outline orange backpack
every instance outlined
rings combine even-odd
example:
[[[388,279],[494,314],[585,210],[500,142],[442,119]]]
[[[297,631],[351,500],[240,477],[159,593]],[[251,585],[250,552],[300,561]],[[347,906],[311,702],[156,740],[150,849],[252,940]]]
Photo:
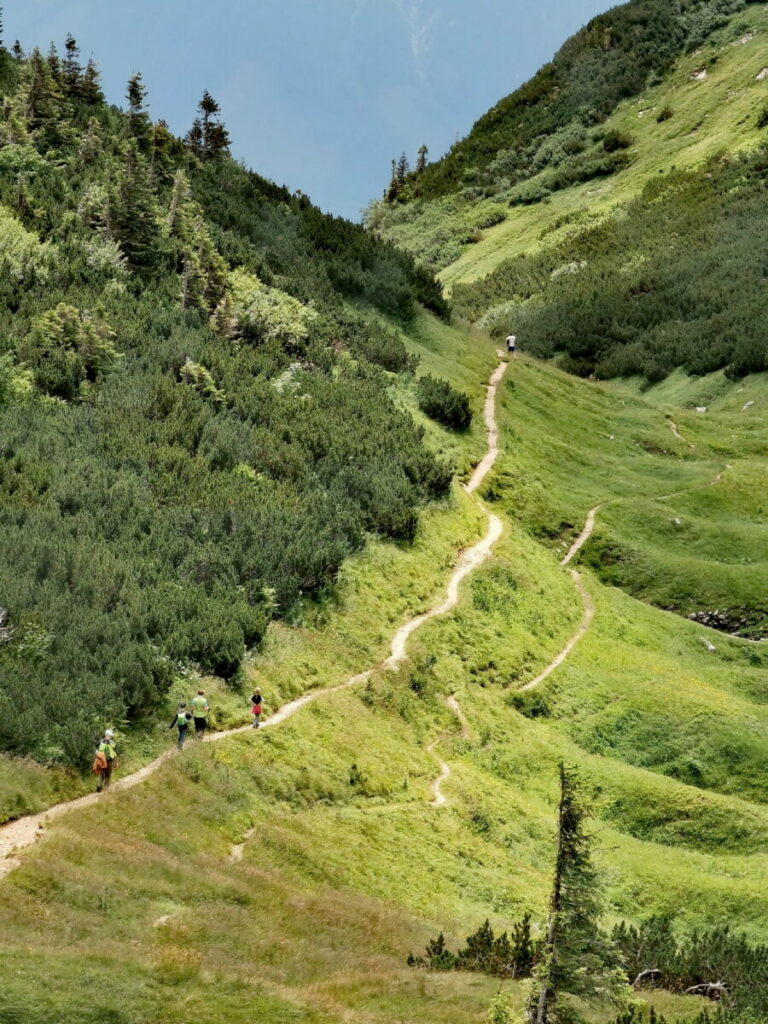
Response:
[[[100,774],[106,771],[108,767],[108,761],[105,753],[101,751],[98,751],[95,756],[92,766],[92,772],[95,774]]]

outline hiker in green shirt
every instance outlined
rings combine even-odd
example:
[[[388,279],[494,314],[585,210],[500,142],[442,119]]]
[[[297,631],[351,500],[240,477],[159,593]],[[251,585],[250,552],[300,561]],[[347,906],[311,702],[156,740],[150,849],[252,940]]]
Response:
[[[114,741],[114,734],[112,730],[107,729],[97,747],[94,763],[94,771],[99,777],[97,792],[101,792],[109,787],[112,772],[117,760],[117,753]]]
[[[194,722],[196,738],[202,741],[207,725],[207,721],[210,710],[210,706],[203,690],[198,690],[197,695],[191,700],[192,713]]]
[[[178,736],[177,747],[179,750],[183,749],[187,734],[189,724],[193,717],[191,713],[187,711],[186,705],[183,701],[179,706],[168,729],[178,729]]]

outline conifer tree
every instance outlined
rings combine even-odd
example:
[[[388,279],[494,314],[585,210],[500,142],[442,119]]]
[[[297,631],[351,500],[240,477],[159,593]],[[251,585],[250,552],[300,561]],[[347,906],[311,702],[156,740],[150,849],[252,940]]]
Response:
[[[65,49],[66,53],[63,64],[63,84],[67,94],[73,98],[79,98],[82,85],[82,68],[80,64],[80,53],[78,45],[74,37],[70,33],[65,40]]]
[[[424,144],[419,149],[417,155],[417,159],[415,167],[415,172],[418,174],[422,173],[425,169],[427,165],[428,154],[429,152],[428,147]]]
[[[101,89],[100,78],[100,74],[97,66],[91,57],[89,58],[82,79],[80,90],[80,94],[83,100],[90,105],[98,105],[104,102],[104,96]]]
[[[196,156],[200,156],[202,152],[203,134],[203,130],[201,122],[199,118],[195,118],[184,140],[185,145],[189,152]]]
[[[42,149],[57,145],[61,141],[62,129],[61,119],[64,112],[64,105],[62,92],[51,68],[50,62],[43,57],[40,50],[36,48],[32,52],[25,69],[25,83],[20,95],[21,113]]]
[[[397,182],[401,185],[405,184],[408,175],[410,170],[409,163],[406,154],[402,153],[397,163],[396,174]]]
[[[601,928],[602,898],[598,876],[591,857],[592,837],[586,832],[586,820],[589,810],[582,800],[577,773],[561,763],[559,768],[560,786],[556,857],[547,930],[541,958],[534,971],[534,985],[528,1010],[528,1024],[558,1024],[574,1020],[574,1010],[559,1003],[560,994],[566,993],[590,1000],[620,1002],[626,998],[627,987],[615,947]]]
[[[184,172],[179,169],[174,176],[169,210],[167,221],[169,232],[172,236],[183,237],[183,219],[185,212],[185,207],[190,197],[190,189],[189,180]]]
[[[385,201],[390,204],[395,202],[399,194],[400,189],[397,174],[397,162],[393,159],[391,162],[391,171],[389,184],[384,194]]]
[[[82,137],[78,150],[78,155],[81,162],[85,165],[94,163],[102,150],[103,142],[103,135],[100,123],[96,118],[90,117],[87,130]]]
[[[206,89],[204,92],[199,104],[198,108],[200,112],[204,143],[208,137],[211,121],[220,111],[220,106]]]
[[[137,72],[130,77],[127,84],[126,96],[128,103],[127,121],[130,135],[136,140],[141,151],[145,152],[149,149],[152,131],[146,104],[147,89],[143,82],[141,73]]]
[[[160,182],[166,183],[171,181],[174,167],[171,152],[174,140],[166,121],[161,119],[152,126],[152,136],[150,166],[155,177]]]
[[[207,139],[204,144],[205,148],[205,152],[208,157],[213,157],[228,150],[230,143],[228,131],[222,122],[216,121],[209,124]]]
[[[111,196],[108,231],[115,237],[130,265],[135,269],[145,269],[156,265],[160,256],[161,238],[159,212],[150,174],[146,161],[139,151],[137,140],[131,139],[125,147],[124,161]]]
[[[168,232],[175,247],[177,264],[181,277],[181,308],[193,306],[213,318],[212,326],[216,333],[230,337],[234,332],[232,307],[227,295],[227,266],[216,248],[206,225],[202,209],[192,198],[189,181],[185,173],[180,170],[174,176],[167,222]]]
[[[48,51],[47,60],[51,73],[58,84],[61,84],[62,77],[61,74],[61,61],[59,57],[57,49],[54,43],[51,43]]]
[[[221,107],[206,89],[198,105],[198,115],[184,140],[189,151],[200,157],[207,159],[213,158],[228,150],[230,142],[229,135],[225,126],[218,116]]]

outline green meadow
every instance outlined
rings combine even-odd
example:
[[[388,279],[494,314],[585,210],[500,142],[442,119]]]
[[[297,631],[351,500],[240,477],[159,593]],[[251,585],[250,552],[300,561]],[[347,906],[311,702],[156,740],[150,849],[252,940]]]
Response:
[[[361,1021],[484,1021],[499,981],[468,973],[430,974],[404,964],[442,929],[453,946],[486,919],[504,929],[528,909],[542,928],[552,860],[557,761],[578,765],[594,800],[599,857],[614,921],[672,911],[683,929],[726,921],[758,940],[768,935],[768,812],[766,651],[763,646],[707,629],[663,607],[663,596],[687,579],[699,604],[761,532],[764,470],[759,441],[766,429],[765,380],[673,379],[651,391],[579,381],[547,365],[520,357],[498,392],[502,454],[482,493],[505,526],[492,557],[463,584],[458,610],[428,624],[410,640],[408,662],[396,672],[375,671],[367,684],[322,698],[278,728],[188,749],[140,787],[60,819],[2,883],[0,965],[5,984],[1,1020],[79,1022]],[[413,543],[374,542],[344,564],[338,587],[322,600],[306,601],[295,621],[271,626],[264,649],[249,659],[243,693],[221,698],[222,719],[244,721],[244,689],[258,682],[270,711],[298,693],[336,683],[381,661],[397,626],[435,603],[458,553],[486,531],[483,508],[456,484],[448,499],[431,506]],[[424,317],[407,341],[425,372],[438,373],[470,394],[476,419],[466,436],[429,427],[432,446],[452,455],[464,476],[485,448],[480,411],[495,348],[479,331],[469,336]],[[563,665],[534,691],[519,693],[562,649],[582,618],[581,598],[559,561],[593,506],[603,504],[579,568],[597,610],[591,629]],[[619,544],[667,570],[664,579],[631,559],[623,579],[613,579],[601,552]],[[652,1003],[674,1020],[694,1017],[700,1000],[654,993]],[[441,759],[450,765],[443,808],[430,804]],[[470,725],[466,738],[444,702],[454,693]],[[400,403],[415,411],[414,383],[393,380]],[[584,1008],[589,1020],[607,1021],[609,1010]],[[693,524],[679,532],[668,528],[669,515]],[[505,987],[518,1006],[524,994],[515,982]],[[706,391],[708,413],[693,411]],[[670,416],[686,438],[672,434]]]

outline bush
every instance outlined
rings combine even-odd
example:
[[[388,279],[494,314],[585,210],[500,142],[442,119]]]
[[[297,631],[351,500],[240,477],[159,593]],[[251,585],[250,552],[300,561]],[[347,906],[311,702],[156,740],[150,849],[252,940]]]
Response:
[[[426,375],[419,379],[417,387],[418,404],[421,410],[429,416],[451,429],[464,430],[471,424],[472,416],[468,395],[457,391],[445,380]]]
[[[409,966],[426,968],[435,971],[461,970],[482,973],[503,978],[530,978],[537,957],[540,952],[540,943],[532,938],[531,915],[527,912],[521,921],[515,923],[510,933],[496,935],[488,920],[466,939],[466,946],[454,954],[448,949],[442,932],[427,944],[424,958],[410,954],[407,960]]]
[[[665,105],[658,114],[656,118],[657,123],[662,123],[672,118],[674,113],[672,109],[669,105]]]
[[[113,343],[115,335],[108,323],[100,315],[82,311],[60,302],[55,308],[34,319],[31,329],[18,348],[19,359],[32,370],[36,385],[48,395],[70,400],[83,397],[88,386],[114,366],[120,356]]]
[[[634,143],[634,138],[629,134],[616,129],[611,129],[605,134],[602,144],[604,151],[608,153],[612,153],[621,150],[629,149]]]
[[[522,205],[533,205],[546,199],[552,194],[552,189],[548,187],[540,181],[535,180],[525,183],[516,188],[511,194],[509,200],[509,206]]]

